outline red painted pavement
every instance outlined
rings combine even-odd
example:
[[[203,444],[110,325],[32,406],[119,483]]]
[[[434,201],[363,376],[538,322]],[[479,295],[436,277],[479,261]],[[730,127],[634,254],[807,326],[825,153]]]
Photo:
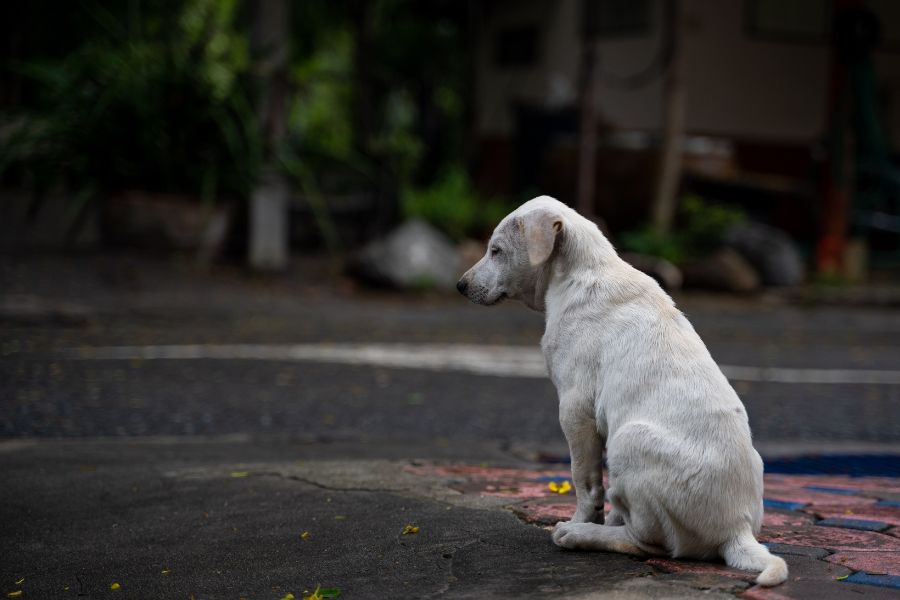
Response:
[[[840,476],[766,475],[764,497],[773,500],[802,503],[807,505],[798,511],[767,510],[759,540],[764,542],[826,549],[833,553],[824,559],[830,563],[875,575],[900,575],[900,507],[875,505],[879,499],[896,499],[900,493],[900,480],[886,477],[853,478]],[[576,508],[574,490],[563,495],[550,491],[547,479],[569,478],[570,472],[557,469],[514,469],[467,465],[418,465],[405,468],[408,472],[419,475],[444,478],[449,487],[462,493],[510,499],[509,508],[526,521],[545,527],[569,519]],[[751,582],[755,575],[726,567],[722,564],[653,558],[646,562],[666,572],[722,575]],[[816,520],[826,518],[861,519],[886,523],[897,527],[882,533],[816,525]],[[782,600],[777,588],[769,590],[755,586],[743,593],[741,597],[759,600]]]

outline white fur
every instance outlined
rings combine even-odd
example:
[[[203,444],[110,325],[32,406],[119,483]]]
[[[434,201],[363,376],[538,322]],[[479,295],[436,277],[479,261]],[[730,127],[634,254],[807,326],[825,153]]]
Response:
[[[558,391],[560,422],[570,448],[577,507],[571,521],[556,524],[553,541],[562,547],[705,559],[721,557],[732,567],[762,572],[756,582],[767,587],[785,581],[788,566],[755,540],[762,521],[763,463],[752,445],[745,408],[689,322],[655,281],[624,262],[594,224],[560,202],[543,195],[524,204],[498,224],[484,258],[461,278],[460,290],[476,303],[493,304],[508,296],[546,313],[546,327],[541,345],[552,380]],[[604,448],[610,475],[606,496],[613,508],[604,520],[601,466]]]

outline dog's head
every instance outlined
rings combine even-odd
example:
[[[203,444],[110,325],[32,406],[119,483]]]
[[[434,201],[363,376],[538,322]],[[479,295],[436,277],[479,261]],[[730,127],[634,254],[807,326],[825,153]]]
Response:
[[[559,238],[565,226],[564,204],[545,196],[527,202],[503,219],[493,232],[484,257],[463,275],[456,286],[458,290],[475,304],[492,305],[506,298],[519,299],[534,309],[543,309],[542,300],[536,297],[536,289],[540,279],[553,255]]]

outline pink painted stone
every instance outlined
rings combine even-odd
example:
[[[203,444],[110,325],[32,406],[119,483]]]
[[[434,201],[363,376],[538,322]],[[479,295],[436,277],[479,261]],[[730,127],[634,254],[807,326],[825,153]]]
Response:
[[[571,503],[557,503],[537,502],[523,503],[513,508],[513,510],[523,516],[527,521],[535,523],[554,525],[560,521],[567,521],[573,516],[576,506],[573,498]],[[607,513],[610,509],[609,504],[605,504],[605,510]]]
[[[825,505],[837,503],[850,507],[858,507],[867,506],[877,503],[876,499],[859,496],[843,496],[821,492],[816,492],[784,485],[774,485],[765,487],[764,497],[768,499],[816,505]]]
[[[888,477],[865,477],[855,478],[846,476],[796,475],[788,475],[773,474],[764,476],[765,488],[776,485],[783,485],[794,488],[801,488],[805,486],[811,486],[830,487],[842,489],[853,489],[862,491],[881,490],[891,493],[900,492],[900,479]]]
[[[777,588],[768,588],[760,586],[754,586],[745,591],[737,596],[740,598],[750,600],[796,600],[795,598],[781,594],[777,591]]]
[[[771,527],[763,529],[759,537],[760,542],[765,542],[825,548],[835,551],[854,551],[861,552],[884,551],[900,552],[900,539],[879,533],[832,527],[824,527],[811,525],[796,527]]]
[[[550,491],[546,483],[539,482],[535,483],[529,482],[518,482],[509,486],[489,486],[480,493],[484,496],[519,498],[530,498],[560,496],[560,494]],[[574,502],[574,489],[571,493]],[[495,489],[487,489],[492,487]]]
[[[764,513],[763,527],[798,526],[812,524],[812,517],[801,513],[788,513],[768,511]]]
[[[532,522],[546,524],[552,524],[570,519],[574,512],[575,504],[528,504],[516,507],[515,510],[524,516],[527,521]]]
[[[485,496],[516,498],[523,499],[562,496],[550,490],[547,482],[537,480],[546,477],[571,479],[570,472],[557,470],[549,471],[482,467],[463,465],[426,465],[403,467],[406,471],[417,475],[462,478],[466,479],[469,483],[461,484],[450,484],[452,488],[463,493],[478,493]],[[574,498],[574,489],[569,494]]]
[[[864,507],[848,507],[842,504],[834,504],[832,505],[817,505],[803,510],[813,512],[823,518],[836,518],[859,519],[884,522],[896,526],[900,526],[900,508],[888,506],[880,506],[872,505]]]
[[[653,558],[646,561],[646,564],[650,565],[668,573],[687,573],[719,575],[750,582],[753,582],[758,574],[739,570],[728,567],[723,564],[705,562],[659,558]]]
[[[900,552],[842,552],[825,557],[827,561],[844,566],[856,571],[864,571],[870,574],[882,574],[900,576]]]

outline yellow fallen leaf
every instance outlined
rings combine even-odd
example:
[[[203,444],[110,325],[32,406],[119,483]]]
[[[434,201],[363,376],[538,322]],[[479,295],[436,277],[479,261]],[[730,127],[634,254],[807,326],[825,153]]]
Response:
[[[419,526],[414,526],[410,524],[407,524],[402,531],[401,535],[417,534],[420,530]]]
[[[323,596],[319,592],[321,587],[317,585],[316,589],[310,594],[305,594],[302,600],[324,600]]]
[[[168,575],[170,572],[171,571],[167,568],[165,568],[161,570],[161,574],[166,575]]]
[[[21,591],[23,590],[15,590],[17,591],[9,592],[7,595],[12,598],[21,596],[23,592]]]
[[[567,479],[559,483],[552,481],[548,483],[548,487],[552,492],[560,494],[566,494],[570,492],[572,488],[571,484]]]
[[[343,515],[335,515],[334,518],[336,520],[345,520],[347,516]]]
[[[234,478],[243,478],[248,476],[250,472],[246,471],[235,471],[231,472],[231,477]]]
[[[850,576],[848,575],[844,575],[835,578],[836,581],[841,581],[846,579]]]
[[[15,582],[16,585],[20,585],[24,583],[25,579],[23,576],[22,578],[21,578]]]
[[[291,593],[289,593],[287,594],[280,599],[282,600],[294,600],[295,598],[295,596]]]
[[[309,531],[304,531],[300,534],[300,538],[306,540],[304,539],[308,539],[311,535]]]
[[[111,584],[110,589],[116,591],[114,590],[119,590],[121,587],[119,583],[115,582]]]

